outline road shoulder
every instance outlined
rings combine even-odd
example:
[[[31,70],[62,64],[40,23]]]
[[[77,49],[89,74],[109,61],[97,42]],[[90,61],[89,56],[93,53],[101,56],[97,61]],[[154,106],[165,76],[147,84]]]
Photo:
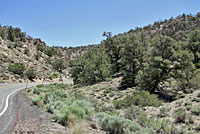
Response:
[[[25,92],[26,91],[21,91],[17,93],[14,99],[14,104],[15,102],[14,108],[16,112],[17,120],[16,120],[14,128],[12,130],[12,134],[22,134],[20,133],[27,134],[53,134],[55,133],[60,134],[65,131],[65,128],[60,125],[56,123],[51,121],[50,116],[51,115],[45,112],[44,112],[36,106],[32,104],[31,100],[28,98]]]

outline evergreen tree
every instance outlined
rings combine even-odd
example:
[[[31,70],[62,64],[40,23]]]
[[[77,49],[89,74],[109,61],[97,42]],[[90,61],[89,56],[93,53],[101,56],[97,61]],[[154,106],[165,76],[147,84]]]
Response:
[[[86,85],[94,84],[101,81],[104,81],[110,78],[112,73],[111,69],[112,70],[110,62],[108,57],[105,51],[102,47],[97,48],[99,49],[95,49],[91,50],[85,55],[81,58],[76,60],[71,63],[71,68],[72,66],[71,73],[75,84]]]
[[[162,82],[166,81],[167,79],[174,78],[177,80],[179,79],[183,79],[184,77],[183,78],[180,74],[181,70],[183,74],[184,70],[190,69],[190,65],[192,65],[192,61],[193,57],[189,51],[185,50],[183,50],[181,45],[175,42],[172,38],[165,36],[157,36],[152,42],[152,47],[150,60],[146,65],[145,63],[145,68],[143,72],[141,70],[138,74],[137,78],[139,85],[141,89],[149,90],[150,92],[154,92],[157,88],[158,90],[158,85]]]
[[[187,46],[189,50],[193,53],[194,57],[194,61],[193,61],[195,65],[199,68],[200,68],[200,30],[196,30],[192,32],[191,33],[189,37],[189,39],[188,46]]]
[[[6,32],[4,28],[0,25],[0,36],[2,39],[6,39]]]
[[[141,43],[141,42],[137,40],[137,39],[133,34],[131,37],[127,38],[126,39],[124,46],[122,49],[121,56],[122,56],[121,61],[122,66],[123,78],[121,85],[123,87],[131,87],[135,85],[136,83],[135,79],[138,72],[141,68],[141,64],[143,56],[144,48]]]
[[[110,60],[112,65],[112,69],[114,73],[118,73],[119,72],[121,67],[120,65],[120,61],[121,57],[120,52],[123,45],[123,36],[122,38],[118,36],[112,37],[112,34],[109,32],[106,33],[105,31],[103,35],[104,36],[108,37],[107,38],[107,39],[103,41],[104,46],[107,54]]]

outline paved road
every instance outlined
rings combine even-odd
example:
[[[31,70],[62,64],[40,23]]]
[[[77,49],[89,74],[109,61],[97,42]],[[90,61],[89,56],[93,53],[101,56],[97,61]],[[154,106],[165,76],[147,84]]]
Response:
[[[26,84],[0,84],[0,134],[9,134],[12,130],[17,122],[18,118],[16,109],[17,109],[14,104],[15,102],[15,96],[18,91],[26,88]],[[32,84],[28,84],[28,87],[36,86],[38,84],[34,83]]]

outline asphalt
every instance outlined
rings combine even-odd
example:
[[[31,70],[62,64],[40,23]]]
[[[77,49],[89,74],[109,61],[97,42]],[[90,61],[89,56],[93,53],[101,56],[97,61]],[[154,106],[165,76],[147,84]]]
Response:
[[[13,128],[14,128],[16,124],[18,119],[17,112],[15,105],[16,98],[15,98],[17,93],[21,90],[25,89],[26,88],[26,84],[17,84],[13,83],[11,84],[0,84],[0,134],[9,134],[11,133]],[[30,83],[32,84],[28,84],[27,88],[38,85],[35,83]],[[6,100],[8,100],[8,104],[6,107]],[[9,100],[8,98],[9,95]]]

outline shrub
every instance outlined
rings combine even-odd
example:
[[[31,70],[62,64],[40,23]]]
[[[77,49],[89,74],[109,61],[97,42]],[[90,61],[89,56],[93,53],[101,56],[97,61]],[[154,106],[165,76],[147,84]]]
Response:
[[[105,113],[99,113],[95,116],[99,119],[102,129],[103,129],[109,132],[109,133],[118,134],[126,134],[127,132],[131,133],[136,132],[140,130],[141,130],[141,129],[140,125],[135,122],[132,121],[121,117],[116,116],[112,116]]]
[[[6,37],[6,31],[0,24],[0,37],[4,40]]]
[[[7,45],[8,48],[13,49],[14,46],[12,42],[9,42]]]
[[[46,104],[57,101],[58,100],[64,100],[68,97],[65,93],[65,92],[61,90],[57,90],[54,92],[50,92],[45,94],[44,98],[43,102],[44,100],[44,104]]]
[[[38,96],[34,96],[36,97],[32,98],[32,103],[36,105],[38,105],[40,100],[40,97]]]
[[[54,113],[55,110],[60,110],[63,106],[67,105],[63,103],[65,102],[60,101],[56,101],[54,102],[48,103],[46,106],[46,110],[49,112]]]
[[[183,109],[181,108],[177,110],[175,114],[176,123],[177,122],[181,122],[185,123],[186,121],[187,116],[186,115],[186,111]]]
[[[32,80],[36,77],[36,73],[33,67],[30,67],[26,70],[25,75],[29,78],[27,79]]]
[[[163,107],[160,109],[160,113],[159,116],[163,117],[167,117],[169,114],[170,109],[165,107]]]
[[[65,106],[63,107],[59,110],[55,110],[52,117],[54,119],[59,123],[63,125],[65,125],[75,122],[75,121],[84,119],[86,116],[86,111],[82,108],[78,106],[74,106],[70,105],[72,106]]]
[[[91,103],[87,102],[89,101],[81,100],[77,100],[75,101],[74,101],[72,105],[80,107],[84,109],[87,115],[89,115],[93,113],[94,112],[94,108],[92,107]]]
[[[30,50],[27,48],[24,49],[24,54],[28,56],[29,56]]]
[[[50,57],[54,56],[56,53],[54,49],[55,48],[49,47],[51,48],[46,48],[44,51],[44,53]]]
[[[66,62],[62,59],[56,59],[56,60],[52,62],[52,65],[54,69],[60,72],[62,72],[62,70],[66,68],[65,63]]]
[[[86,117],[86,111],[82,108],[84,107],[80,107],[76,105],[72,106],[74,105],[70,106],[68,107],[70,108],[68,108],[71,114],[77,115],[75,116],[79,119],[77,120],[80,120]]]
[[[19,47],[23,47],[23,43],[22,43],[18,41],[14,43],[13,46],[15,48]]]
[[[69,109],[67,107],[63,107],[61,110],[57,110],[53,113],[52,118],[56,120],[54,121],[56,121],[64,126],[67,125],[68,118],[70,113]]]
[[[34,55],[36,60],[39,60],[41,56],[41,53],[38,52]]]
[[[41,88],[46,86],[41,84],[39,85],[38,85],[35,87]]]
[[[188,120],[190,124],[194,123],[194,119],[192,115],[190,113],[188,116]]]
[[[39,95],[42,90],[40,89],[42,88],[34,88],[33,93],[34,94],[35,94]]]
[[[113,92],[112,91],[112,89],[111,88],[107,88],[106,91],[105,89],[103,93],[106,94]]]
[[[41,44],[38,42],[40,41],[34,40],[34,45],[37,45],[37,47],[36,47],[38,51],[44,52],[45,51],[45,47]]]
[[[130,105],[135,105],[143,107],[148,106],[152,106],[156,107],[161,106],[163,101],[159,100],[157,95],[153,94],[151,94],[147,91],[142,91],[140,92],[136,91],[134,92],[132,93],[134,94],[126,96],[124,99],[120,100],[118,100],[114,101],[114,105],[116,108],[127,107],[132,106]]]
[[[136,106],[132,105],[134,106],[129,107],[127,111],[125,113],[125,117],[131,120],[136,120],[141,113],[143,112],[140,107]]]
[[[22,63],[14,63],[16,64],[9,65],[8,68],[9,71],[15,74],[17,74],[21,76],[23,76],[25,69],[25,65]]]
[[[63,89],[64,89],[70,86],[69,85],[63,84],[50,84],[50,85],[43,86],[45,85],[39,85],[34,89],[33,93],[42,96],[40,99],[40,102],[46,106],[46,109],[47,111],[53,113],[52,118],[59,123],[63,125],[66,125],[73,124],[77,121],[79,121],[84,119],[87,117],[92,115],[94,111],[94,109],[92,105],[89,101],[85,100],[80,100],[80,97],[77,97],[76,94],[71,94],[68,96]]]
[[[41,108],[44,108],[44,105],[42,101],[43,97],[41,96],[34,96],[36,97],[32,98],[32,103],[36,105]]]
[[[50,77],[50,79],[58,78],[59,76],[59,74],[57,73],[53,73]]]
[[[195,106],[197,107],[192,107],[191,112],[193,114],[199,116],[200,114],[200,106]]]
[[[177,134],[177,129],[173,124],[173,123],[168,120],[162,119],[164,120],[156,120],[152,118],[149,118],[147,115],[140,107],[136,106],[132,106],[126,111],[125,112],[125,117],[133,121],[137,121],[137,123],[138,123],[144,128],[150,128],[152,130],[156,131],[157,133],[170,134]],[[139,132],[138,134],[140,134]]]

